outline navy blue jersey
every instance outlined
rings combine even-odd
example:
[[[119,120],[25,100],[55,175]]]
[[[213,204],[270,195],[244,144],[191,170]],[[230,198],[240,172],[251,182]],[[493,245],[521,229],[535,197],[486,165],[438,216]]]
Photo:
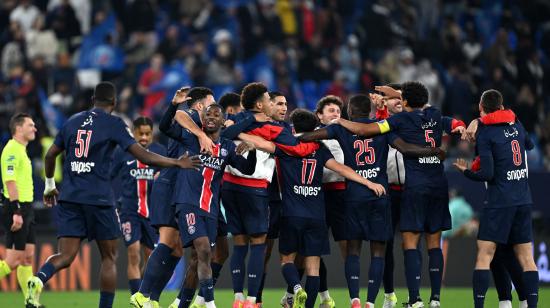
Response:
[[[486,207],[492,208],[507,207],[532,204],[532,200],[528,180],[527,156],[526,150],[531,150],[534,146],[520,122],[491,125],[487,125],[479,124],[478,133],[476,140],[476,150],[480,158],[480,168],[478,172],[466,171],[465,175],[474,180],[487,182],[487,188]]]
[[[147,219],[149,216],[150,194],[155,175],[160,169],[160,168],[147,165],[139,161],[129,153],[123,151],[118,147],[114,154],[115,162],[112,171],[112,177],[120,177],[122,190],[121,199],[122,210],[127,211],[136,212]],[[166,148],[160,144],[152,143],[146,150],[166,157]]]
[[[114,206],[114,196],[111,183],[111,169],[113,158],[113,153],[117,145],[125,151],[132,145],[136,143],[128,128],[121,118],[109,114],[98,108],[74,114],[66,123],[55,138],[54,144],[65,151],[65,159],[63,169],[63,180],[59,200],[74,203],[94,205],[107,205]]]
[[[323,168],[328,160],[334,157],[326,147],[321,146],[318,150],[309,155],[302,158],[290,156],[276,147],[275,155],[277,156],[281,182],[282,203],[283,207],[282,214],[284,216],[301,217],[325,220],[325,206],[324,195],[322,191],[322,184]]]
[[[334,139],[338,141],[343,152],[344,156],[344,164],[350,167],[357,173],[368,180],[382,185],[388,190],[387,166],[388,146],[396,137],[393,133],[385,134],[371,138],[366,138],[356,135],[339,125],[330,125],[326,127],[328,134],[328,139]],[[346,201],[366,201],[380,199],[373,191],[363,185],[353,181],[346,181]],[[361,118],[353,121],[361,123],[373,123],[376,121],[366,118]]]
[[[281,190],[280,186],[279,175],[277,172],[277,168],[275,168],[272,180],[268,186],[269,200],[272,201],[281,201]],[[292,128],[290,124],[286,122],[282,121],[275,122],[283,126],[287,129],[291,131],[292,131]]]
[[[443,119],[440,111],[434,107],[430,106],[425,109],[399,113],[392,116],[386,120],[390,127],[391,131],[395,133],[406,142],[421,146],[439,147],[441,145],[443,130]],[[405,187],[412,187],[422,185],[433,187],[438,187],[447,186],[447,180],[444,174],[444,168],[443,164],[437,156],[430,157],[404,157],[406,176]]]
[[[242,156],[235,154],[236,146],[233,141],[221,137],[215,144],[212,155],[208,155],[200,154],[199,156],[203,164],[200,171],[193,169],[178,169],[174,201],[175,203],[190,204],[198,207],[202,209],[204,214],[211,217],[216,218],[219,210],[219,200],[221,181],[226,165],[231,165],[238,169],[245,174],[252,174],[255,168],[256,158],[255,152],[249,152],[247,160]],[[182,133],[180,146],[190,153],[188,155],[195,155],[200,153],[200,146],[197,138],[185,129]]]

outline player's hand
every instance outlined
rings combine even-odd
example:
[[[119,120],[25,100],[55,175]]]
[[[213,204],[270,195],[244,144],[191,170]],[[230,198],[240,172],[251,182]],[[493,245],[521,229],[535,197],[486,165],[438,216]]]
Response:
[[[375,106],[377,110],[383,110],[385,107],[385,101],[383,96],[379,94],[373,93],[369,93],[369,95],[370,99]]]
[[[13,214],[12,218],[13,222],[11,227],[10,230],[12,232],[16,232],[20,230],[23,224],[23,219],[21,214]]]
[[[256,148],[254,144],[250,142],[246,141],[242,141],[237,147],[236,149],[236,153],[239,155],[243,155],[244,153],[255,149]]]
[[[332,124],[336,124],[339,125],[340,123],[340,119],[342,118],[337,118],[332,120],[328,123]]]
[[[375,86],[375,90],[380,92],[384,94],[384,96],[391,97],[401,97],[401,95],[400,91],[394,89],[388,86]]]
[[[224,122],[224,127],[226,127],[226,128],[235,124],[235,122],[231,120],[230,121],[229,119]]]
[[[465,133],[466,129],[466,128],[462,126],[459,126],[457,127],[452,130],[451,129],[451,133],[460,133],[462,135]]]
[[[59,195],[59,191],[55,188],[52,190],[48,191],[44,191],[43,201],[46,207],[50,208],[55,205],[57,204],[57,196]]]
[[[271,121],[270,117],[269,117],[263,113],[255,113],[254,116],[256,121],[259,122],[266,122]]]
[[[460,171],[463,172],[467,169],[469,169],[469,165],[467,161],[459,158],[459,159],[456,160],[454,164],[453,162],[453,166]]]
[[[468,127],[462,134],[461,139],[464,140],[471,142],[475,142],[476,134],[478,126],[478,124],[479,124],[477,119],[474,119],[468,126]]]
[[[190,97],[187,97],[188,91],[189,93],[190,87],[185,86],[187,87],[183,87],[176,91],[171,103],[174,105],[178,105],[183,103],[191,99]]]
[[[384,186],[380,184],[371,182],[370,181],[367,183],[367,187],[370,189],[379,197],[386,194],[386,192]]]
[[[200,145],[200,151],[201,153],[212,154],[212,150],[215,146],[214,142],[205,134],[203,133],[198,136],[198,140]]]
[[[202,166],[202,162],[198,155],[195,155],[190,157],[187,151],[185,154],[178,158],[177,163],[180,168],[190,169],[192,168],[198,171],[199,171]]]

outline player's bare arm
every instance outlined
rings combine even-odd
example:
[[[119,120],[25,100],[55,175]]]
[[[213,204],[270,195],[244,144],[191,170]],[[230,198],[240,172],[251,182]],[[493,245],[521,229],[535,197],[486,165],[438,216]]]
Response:
[[[325,167],[340,174],[342,176],[349,180],[354,181],[366,186],[374,192],[378,196],[386,194],[385,188],[380,184],[375,183],[368,180],[357,174],[354,170],[347,166],[339,163],[334,159],[330,159],[326,162]]]
[[[312,132],[308,132],[304,133],[298,137],[299,140],[304,142],[308,142],[312,141],[329,139],[327,130],[325,128],[321,128],[316,130]]]
[[[55,169],[55,163],[57,156],[64,150],[58,146],[54,144],[48,149],[48,151],[45,156],[45,186],[43,200],[46,206],[50,207],[56,204],[56,200],[59,192],[56,188],[54,178],[53,180]]]
[[[139,144],[135,143],[128,148],[128,152],[129,152],[137,159],[145,164],[150,165],[161,167],[177,167],[191,169],[189,168],[199,169],[202,165],[201,161],[198,156],[193,156],[189,157],[188,152],[177,159],[173,159],[162,156],[148,151]]]
[[[186,112],[178,110],[174,118],[178,124],[187,129],[194,135],[198,138],[200,146],[202,152],[210,154],[212,153],[212,149],[215,145],[213,141],[204,132],[192,119]]]
[[[383,121],[375,123],[360,123],[347,120],[340,118],[333,121],[334,124],[338,124],[355,134],[366,137],[373,137],[387,132],[390,130],[389,125],[386,121]]]
[[[255,147],[255,148],[268,153],[274,153],[276,148],[275,144],[273,142],[267,141],[261,137],[244,133],[241,133],[237,136],[240,140],[252,143]]]
[[[461,140],[466,140],[470,142],[475,142],[475,138],[479,122],[478,119],[475,119],[471,121],[466,130],[462,132]]]
[[[437,156],[440,160],[444,160],[446,156],[445,151],[440,148],[427,147],[423,147],[418,145],[412,144],[405,142],[402,138],[397,138],[391,145],[405,156],[414,157],[420,157]]]

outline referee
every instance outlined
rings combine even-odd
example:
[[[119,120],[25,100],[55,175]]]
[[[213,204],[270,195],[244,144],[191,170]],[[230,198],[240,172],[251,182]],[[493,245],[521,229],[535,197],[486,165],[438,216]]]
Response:
[[[6,240],[6,260],[0,260],[0,280],[10,274],[12,270],[17,269],[17,279],[25,297],[27,292],[27,280],[33,275],[32,264],[35,248],[34,214],[32,209],[33,193],[32,165],[26,151],[27,144],[35,139],[36,129],[35,124],[30,115],[20,112],[11,118],[9,126],[12,137],[2,151],[0,160],[4,199],[1,218],[7,233]]]

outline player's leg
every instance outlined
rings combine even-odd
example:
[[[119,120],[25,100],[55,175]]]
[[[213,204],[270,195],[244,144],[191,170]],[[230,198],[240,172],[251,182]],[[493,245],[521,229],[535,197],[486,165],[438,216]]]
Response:
[[[248,288],[247,293],[247,297],[246,301],[255,305],[258,292],[263,274],[264,264],[266,245],[265,243],[267,234],[267,225],[266,227],[264,233],[250,235],[250,255],[248,260],[247,269],[248,276],[247,283]]]
[[[33,271],[32,266],[34,258],[35,252],[35,246],[34,242],[32,243],[28,243],[25,245],[25,249],[22,263],[17,267],[17,279],[25,299],[27,295],[27,282],[33,275]]]
[[[117,239],[113,239],[109,240],[97,240],[97,244],[100,252],[101,257],[100,278],[100,297],[99,308],[111,308],[113,303],[116,287],[117,270],[116,265],[118,241]]]
[[[220,274],[224,264],[229,256],[229,245],[227,236],[228,234],[227,227],[227,223],[220,212],[218,218],[217,233],[216,242],[211,265],[214,284],[215,285]]]
[[[516,257],[514,252],[513,245],[505,245],[502,250],[502,254],[501,254],[505,269],[508,273],[513,284],[516,290],[520,304],[520,308],[527,308],[527,295],[525,290],[525,286],[523,280],[523,270]],[[498,253],[498,247],[497,250]]]
[[[383,278],[384,292],[385,294],[383,308],[394,308],[397,304],[397,298],[394,289],[394,269],[395,265],[394,252],[394,242],[399,222],[401,197],[402,191],[400,186],[394,189],[390,188],[389,193],[391,205],[392,225],[392,235],[389,241],[386,242],[386,246]]]
[[[499,308],[512,308],[512,288],[511,279],[506,268],[504,261],[504,245],[500,244],[497,246],[492,262],[491,260],[490,268],[493,278],[494,283],[498,296],[499,304]]]
[[[0,260],[0,280],[24,263],[27,240],[30,234],[32,223],[32,212],[28,213],[27,212],[23,213],[23,224],[19,230],[15,232],[11,232],[10,229],[13,223],[13,211],[8,207],[4,207],[2,212],[3,224],[6,231],[6,256],[5,260]],[[26,284],[26,280],[22,283]]]
[[[262,300],[262,295],[266,278],[267,272],[267,266],[272,254],[272,252],[275,241],[279,236],[280,227],[281,211],[281,200],[269,200],[269,223],[266,241],[266,250],[264,260],[264,271],[258,292],[257,299],[257,303],[261,304],[263,299]]]
[[[184,280],[180,289],[178,297],[181,301],[180,300],[178,308],[186,308],[190,307],[192,303],[197,306],[204,305],[204,297],[199,293],[195,298],[193,303],[193,298],[198,284],[197,267],[197,255],[195,249],[191,249],[191,254],[188,260]]]
[[[6,249],[6,256],[4,260],[0,260],[0,279],[4,278],[12,272],[12,270],[17,268],[21,264],[22,264],[25,257],[25,251],[23,250],[10,249]]]
[[[263,300],[262,298],[267,272],[267,266],[272,254],[272,252],[275,241],[274,239],[269,237],[269,232],[266,241],[266,248],[264,260],[264,271],[263,273],[261,282],[258,290],[257,301],[258,304],[261,304]]]
[[[360,308],[359,288],[360,266],[360,255],[362,244],[362,240],[347,240],[347,255],[345,263],[345,274],[348,287],[349,297],[353,304],[358,303]]]
[[[426,243],[428,251],[429,261],[429,271],[431,287],[431,292],[430,301],[435,303],[440,301],[441,284],[442,280],[443,266],[443,256],[441,248],[441,231],[430,234],[426,232]]]
[[[489,286],[489,282],[490,264],[492,260],[496,250],[496,243],[489,241],[482,240],[478,240],[477,243],[478,250],[476,259],[476,263],[473,278],[473,282],[474,304],[476,308],[483,307],[484,303],[485,295]]]
[[[305,305],[306,308],[314,308],[316,300],[319,289],[320,281],[319,275],[320,257],[318,256],[308,256],[304,257],[304,261],[306,277],[305,290],[306,290],[307,298]]]
[[[407,232],[402,232],[404,255],[405,274],[409,297],[409,303],[411,306],[416,303],[421,301],[419,290],[420,286],[421,264],[420,254],[418,248],[418,244],[420,237],[420,232],[413,232],[405,231]]]
[[[141,273],[140,269],[141,255],[141,245],[139,241],[135,241],[127,247],[127,257],[128,261],[127,268],[127,276],[129,284],[130,289],[130,293],[133,294],[137,292],[139,288],[141,281]]]
[[[374,304],[379,291],[383,276],[384,266],[384,261],[385,247],[386,243],[381,241],[375,241],[371,240],[370,242],[371,260],[369,268],[368,279],[367,304],[367,308],[374,307]]]
[[[211,260],[212,255],[211,250],[211,246],[208,237],[204,236],[198,238],[193,241],[193,245],[197,254],[197,274],[199,282],[201,292],[204,298],[205,303],[207,308],[215,307],[214,302],[214,285],[212,277]]]

